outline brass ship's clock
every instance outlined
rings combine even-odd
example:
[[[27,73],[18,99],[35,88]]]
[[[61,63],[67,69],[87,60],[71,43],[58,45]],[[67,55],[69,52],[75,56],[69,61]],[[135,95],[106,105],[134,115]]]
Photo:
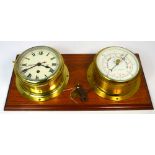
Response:
[[[50,47],[44,46],[37,46],[29,49],[28,49],[18,56],[17,60],[15,62],[14,70],[16,77],[16,85],[19,92],[24,96],[32,100],[37,101],[44,101],[57,96],[62,92],[64,88],[67,84],[69,77],[69,73],[67,68],[64,62],[62,57],[59,53],[59,52],[54,49]]]
[[[113,46],[114,47],[109,47],[105,48],[98,52],[93,61],[89,67],[87,74],[87,77],[90,84],[96,93],[98,95],[104,98],[110,99],[111,100],[118,101],[130,98],[132,96],[136,93],[139,88],[141,80],[141,66],[136,56],[129,50],[121,47]]]

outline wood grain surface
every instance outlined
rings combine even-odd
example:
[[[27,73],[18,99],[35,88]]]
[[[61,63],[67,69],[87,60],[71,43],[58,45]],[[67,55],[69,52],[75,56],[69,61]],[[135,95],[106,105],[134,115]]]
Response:
[[[22,110],[49,110],[47,111],[54,110],[107,110],[144,110],[153,109],[153,108],[147,85],[145,78],[144,73],[142,73],[142,80],[140,88],[136,94],[134,96],[127,100],[121,101],[118,102],[105,99],[100,97],[96,95],[89,85],[87,81],[87,70],[90,64],[93,60],[94,54],[63,54],[64,61],[67,66],[69,70],[70,76],[69,82],[67,86],[63,92],[62,91],[61,95],[53,99],[43,102],[35,102],[28,99],[20,95],[16,88],[15,81],[15,77],[14,72],[11,79],[11,80],[7,98],[4,110],[17,110],[15,111]],[[88,94],[88,101],[84,102],[81,102],[79,98],[76,98],[76,103],[70,98],[71,88],[75,88],[73,87],[78,83],[79,83],[87,90]],[[139,57],[138,54],[137,57]]]

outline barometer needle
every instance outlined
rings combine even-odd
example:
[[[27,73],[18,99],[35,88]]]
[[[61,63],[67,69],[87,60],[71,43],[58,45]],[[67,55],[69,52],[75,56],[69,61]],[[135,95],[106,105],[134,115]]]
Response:
[[[110,68],[111,72],[112,72],[115,67],[119,65],[121,61],[119,60],[121,59],[117,59],[115,63],[117,64],[111,69]]]
[[[125,61],[125,57],[126,58],[128,54],[127,54],[123,57],[120,58]]]
[[[110,68],[111,72],[112,72],[115,67],[119,65],[122,61],[125,61],[125,59],[128,54],[126,54],[123,58],[122,56],[120,61],[120,59],[117,59],[115,63],[117,64],[111,69]]]
[[[112,73],[113,69],[117,66],[117,63],[112,69],[110,69]]]
[[[128,54],[127,54],[123,57],[120,58],[122,59],[121,62],[124,61],[126,64],[128,69],[128,64],[125,59],[126,58]]]

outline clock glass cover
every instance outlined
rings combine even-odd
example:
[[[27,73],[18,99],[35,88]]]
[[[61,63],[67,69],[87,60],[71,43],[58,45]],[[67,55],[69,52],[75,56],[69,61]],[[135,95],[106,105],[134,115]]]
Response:
[[[55,73],[58,69],[60,64],[60,60],[59,56],[55,50],[49,47],[43,46],[34,47],[27,50],[18,61],[18,69],[17,69],[22,77],[27,80],[28,80],[33,83],[34,82],[44,81],[54,75]]]

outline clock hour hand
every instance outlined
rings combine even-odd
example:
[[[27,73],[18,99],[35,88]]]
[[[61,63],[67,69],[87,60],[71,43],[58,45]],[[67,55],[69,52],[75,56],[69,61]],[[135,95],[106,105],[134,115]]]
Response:
[[[47,65],[46,66],[44,65],[40,65],[46,68],[52,68]]]

